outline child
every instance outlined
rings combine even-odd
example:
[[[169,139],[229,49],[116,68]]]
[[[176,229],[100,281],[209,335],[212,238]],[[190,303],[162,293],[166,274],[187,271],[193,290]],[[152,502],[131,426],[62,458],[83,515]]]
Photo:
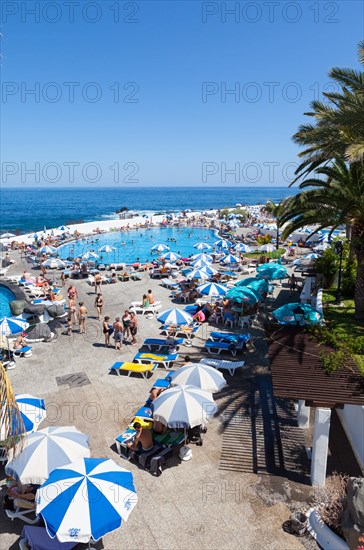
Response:
[[[67,318],[67,333],[70,337],[72,334],[72,330],[73,324],[71,315],[70,314]]]

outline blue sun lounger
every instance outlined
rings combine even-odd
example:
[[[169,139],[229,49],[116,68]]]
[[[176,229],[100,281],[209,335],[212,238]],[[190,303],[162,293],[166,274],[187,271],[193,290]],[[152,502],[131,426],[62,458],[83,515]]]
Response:
[[[214,341],[209,340],[205,342],[205,348],[207,349],[208,353],[218,355],[222,352],[230,352],[235,357],[238,351],[242,350],[244,343],[238,344],[226,342]]]
[[[20,357],[28,357],[32,355],[32,346],[24,346],[21,348],[19,348],[15,350],[13,350],[14,355]]]
[[[147,346],[151,351],[154,347],[158,352],[161,348],[165,347],[169,347],[171,344],[171,340],[165,339],[160,339],[148,338],[144,341],[143,345]],[[178,339],[174,339],[174,344],[175,346],[183,344],[183,340],[184,339],[180,338]]]
[[[213,341],[217,341],[231,343],[241,343],[241,342],[246,344],[251,338],[251,335],[247,333],[243,334],[239,334],[219,332],[211,332],[209,339]]]
[[[144,362],[149,363],[153,363],[160,364],[164,367],[168,369],[171,367],[172,362],[178,359],[178,354],[163,355],[159,354],[145,353],[139,353],[134,357],[134,361],[141,364]]]

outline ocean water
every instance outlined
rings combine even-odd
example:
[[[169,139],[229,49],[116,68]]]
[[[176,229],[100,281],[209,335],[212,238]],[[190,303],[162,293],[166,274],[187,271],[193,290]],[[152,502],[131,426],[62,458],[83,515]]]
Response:
[[[288,195],[296,194],[297,190],[284,187],[172,187],[137,188],[56,188],[1,188],[0,193],[0,208],[1,232],[24,233],[43,230],[44,226],[48,228],[56,227],[66,224],[116,218],[115,211],[124,207],[130,210],[160,212],[177,211],[185,209],[200,210],[233,206],[238,203],[248,205],[265,203],[269,199],[277,202]]]

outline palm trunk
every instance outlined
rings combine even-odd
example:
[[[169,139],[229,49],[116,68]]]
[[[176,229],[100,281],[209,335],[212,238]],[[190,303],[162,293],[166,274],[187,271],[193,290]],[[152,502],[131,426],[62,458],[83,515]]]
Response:
[[[364,320],[364,226],[362,227],[355,224],[352,228],[352,245],[354,253],[358,263],[357,268],[354,300],[355,304],[355,316],[356,320]]]
[[[277,227],[276,242],[276,249],[278,252],[279,246],[279,226],[277,222]]]

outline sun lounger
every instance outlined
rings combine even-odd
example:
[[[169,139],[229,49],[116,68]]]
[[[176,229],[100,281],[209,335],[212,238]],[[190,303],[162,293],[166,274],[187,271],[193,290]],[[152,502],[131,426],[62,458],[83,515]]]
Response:
[[[171,378],[172,374],[176,371],[170,370],[165,377],[166,378],[158,378],[153,384],[152,388],[157,388],[166,389],[170,387],[171,383]]]
[[[210,333],[209,340],[210,340],[218,342],[223,342],[240,344],[241,343],[245,344],[251,339],[251,335],[247,333],[243,334],[228,333],[220,332],[214,332],[216,331]]]
[[[236,356],[237,352],[243,349],[245,342],[237,343],[214,341],[209,340],[205,342],[205,347],[210,354],[218,355],[222,352],[228,352],[235,356]]]
[[[32,347],[30,346],[22,346],[24,347],[14,350],[13,351],[15,356],[22,357],[28,357],[32,355]]]
[[[144,379],[148,379],[148,375],[151,371],[151,373],[157,368],[158,364],[152,361],[149,365],[129,362],[117,362],[111,367],[110,372],[115,371],[119,376],[121,373],[121,371],[127,372],[128,377],[133,373],[137,373],[141,374]]]
[[[171,290],[177,289],[179,287],[179,283],[174,280],[167,278],[165,278],[161,280],[161,286],[162,286]]]
[[[14,507],[14,511],[5,509],[5,513],[12,522],[15,519],[20,519],[26,523],[30,524],[34,524],[38,522],[40,520],[39,519],[36,515],[34,518],[35,512],[35,508],[30,509],[28,508]]]
[[[163,367],[169,369],[172,362],[178,360],[178,354],[162,355],[158,354],[146,353],[138,353],[134,358],[134,362],[141,363],[145,362],[150,363],[155,363],[163,365]]]
[[[147,338],[146,340],[145,338],[143,345],[147,346],[151,351],[155,347],[157,352],[158,351],[163,348],[167,347],[171,347],[172,345],[176,346],[183,344],[183,338],[175,339],[173,340],[173,344],[172,344],[172,340],[164,339],[159,339]]]
[[[243,367],[245,363],[244,361],[232,361],[222,360],[210,358],[205,358],[200,360],[200,364],[204,364],[215,368],[219,370],[227,370],[231,376],[234,376],[236,370]]]
[[[156,314],[160,311],[161,306],[160,302],[159,304],[154,304],[144,308],[145,307],[137,306],[132,306],[129,308],[129,312],[134,312],[132,313],[144,315],[147,314],[151,314],[155,315]]]
[[[34,526],[24,526],[19,543],[20,550],[70,550],[79,544],[77,541],[63,543],[59,542],[57,538],[51,539],[44,527]]]
[[[175,337],[179,336],[189,338],[196,335],[200,328],[200,324],[196,324],[192,325],[186,325],[178,327],[176,327],[169,325],[165,325],[161,327],[161,332],[167,334],[173,333]]]

